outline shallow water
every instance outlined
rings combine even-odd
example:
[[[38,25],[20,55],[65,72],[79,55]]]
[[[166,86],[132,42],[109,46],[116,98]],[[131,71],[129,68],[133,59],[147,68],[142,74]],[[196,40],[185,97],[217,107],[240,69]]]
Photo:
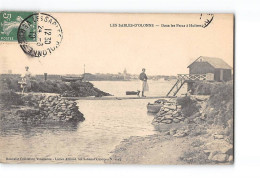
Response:
[[[77,123],[69,122],[61,122],[23,123],[17,120],[9,121],[0,120],[0,141],[1,155],[12,158],[15,157],[29,157],[52,158],[51,162],[57,163],[67,162],[66,161],[54,159],[69,157],[76,158],[80,157],[91,158],[108,158],[113,150],[122,140],[131,136],[143,136],[157,133],[158,128],[151,124],[153,118],[152,114],[147,113],[146,106],[148,102],[153,102],[154,100],[148,99],[142,100],[136,99],[134,100],[95,100],[89,101],[79,100],[78,105],[80,110],[84,115],[85,121]],[[92,82],[97,88],[118,96],[124,96],[126,90],[135,90],[139,85],[139,81],[107,82],[100,82]],[[165,95],[174,83],[166,81],[160,82],[156,82],[150,82],[150,91],[146,96]],[[92,163],[102,163],[102,161],[91,160],[83,162]],[[72,163],[77,161],[67,161]]]

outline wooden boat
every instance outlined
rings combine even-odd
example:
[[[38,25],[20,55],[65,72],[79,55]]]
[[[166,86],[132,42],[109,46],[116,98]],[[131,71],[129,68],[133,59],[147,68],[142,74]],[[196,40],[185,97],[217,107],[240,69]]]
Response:
[[[78,77],[68,76],[61,76],[61,80],[66,82],[70,82],[81,81],[83,78],[83,76]]]
[[[147,111],[151,113],[158,113],[160,111],[161,107],[165,106],[164,105],[165,102],[166,104],[167,100],[163,99],[159,99],[157,100],[153,103],[148,103],[147,106]]]
[[[126,95],[139,95],[140,93],[140,91],[126,91]]]
[[[163,104],[156,103],[150,104],[152,103],[148,103],[147,106],[147,111],[151,113],[158,113],[160,110],[162,106],[163,108]]]

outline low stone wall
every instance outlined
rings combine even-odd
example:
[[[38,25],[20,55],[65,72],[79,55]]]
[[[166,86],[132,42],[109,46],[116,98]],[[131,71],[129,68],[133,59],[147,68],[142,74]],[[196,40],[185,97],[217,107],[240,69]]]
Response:
[[[63,99],[59,96],[49,96],[40,101],[39,106],[40,111],[42,111],[42,115],[43,115],[47,118],[55,120],[67,121],[71,120],[76,121],[80,121],[84,120],[83,114],[78,110],[78,107],[76,102],[71,100]]]
[[[174,123],[178,123],[184,120],[185,119],[182,114],[181,111],[181,106],[173,104],[171,105],[165,105],[162,107],[161,107],[160,111],[156,114],[154,120],[153,118],[153,123],[161,123],[170,124],[174,122]]]
[[[77,103],[75,101],[64,99],[59,95],[41,94],[31,94],[29,95],[23,97],[23,99],[25,104],[26,105],[18,109],[16,113],[23,121],[42,120],[64,121],[81,121],[85,120],[83,115],[78,109]]]
[[[160,110],[155,116],[153,120],[153,123],[158,123],[156,124],[163,123],[167,124],[176,123],[190,123],[194,122],[195,123],[199,123],[204,122],[206,117],[205,116],[204,112],[203,112],[206,106],[207,101],[209,97],[207,96],[192,96],[188,97],[190,98],[194,101],[196,101],[196,105],[199,110],[192,115],[190,116],[185,116],[184,112],[183,114],[183,109],[181,105],[179,105],[176,101],[171,103],[167,102],[164,105]]]

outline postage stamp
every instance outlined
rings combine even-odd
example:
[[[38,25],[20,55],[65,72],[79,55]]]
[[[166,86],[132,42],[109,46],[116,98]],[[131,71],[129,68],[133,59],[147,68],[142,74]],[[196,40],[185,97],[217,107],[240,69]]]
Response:
[[[35,13],[36,12],[21,12],[7,11],[3,11],[1,12],[0,13],[0,42],[17,42],[17,31],[22,21],[29,16]],[[30,23],[30,27],[27,32],[29,36],[36,35],[37,26],[37,24],[35,21],[31,21]],[[30,40],[31,42],[35,42],[36,40],[36,36],[33,38],[27,39]]]
[[[50,54],[58,48],[62,40],[63,36],[62,29],[59,23],[55,18],[48,14],[42,13],[37,13],[29,16],[23,20],[20,24],[18,28],[17,35],[17,39],[20,46],[24,52],[28,55],[32,57],[44,57],[48,54]],[[37,31],[33,33],[31,33],[31,27],[32,23],[36,23],[37,25]]]

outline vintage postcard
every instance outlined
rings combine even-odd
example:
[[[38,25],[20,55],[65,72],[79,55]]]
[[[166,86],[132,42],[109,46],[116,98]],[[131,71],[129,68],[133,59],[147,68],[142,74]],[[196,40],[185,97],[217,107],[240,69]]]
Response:
[[[88,164],[161,164],[171,165],[234,164],[234,99],[233,70],[234,56],[234,14],[157,14],[111,13],[57,13],[0,11],[0,154],[0,163],[65,163]]]

